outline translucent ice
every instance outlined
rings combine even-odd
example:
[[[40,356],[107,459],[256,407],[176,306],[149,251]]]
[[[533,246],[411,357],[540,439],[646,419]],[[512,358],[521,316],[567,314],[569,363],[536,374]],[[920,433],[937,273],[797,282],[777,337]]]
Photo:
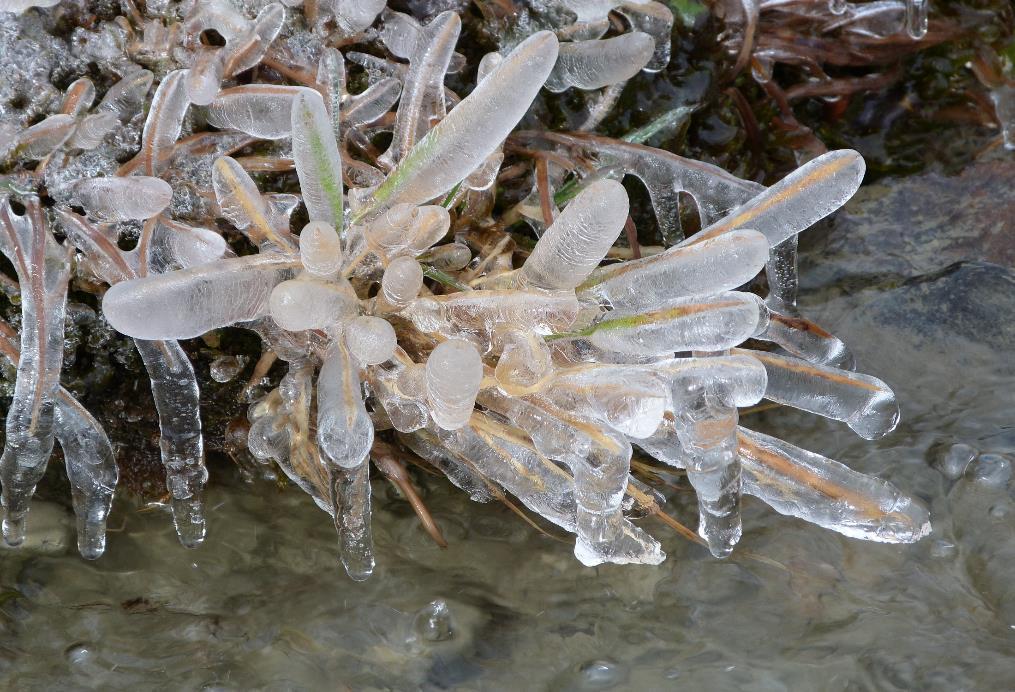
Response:
[[[295,279],[280,283],[272,290],[269,302],[270,315],[281,328],[291,331],[298,331],[310,329],[322,329],[342,319],[355,315],[358,310],[358,302],[354,293],[346,282],[336,283],[304,279]]]
[[[391,262],[383,274],[381,285],[382,295],[387,302],[393,306],[400,307],[407,305],[417,297],[423,284],[423,272],[418,262],[413,258],[406,256],[402,256]]]
[[[318,410],[317,425],[317,438],[321,449],[331,465],[347,469],[363,465],[372,445],[374,430],[363,402],[357,365],[340,339],[329,351],[325,358],[318,378],[317,401]]]
[[[381,318],[368,316],[359,316],[349,321],[344,332],[347,346],[351,355],[359,362],[364,365],[374,365],[386,361],[393,356],[397,343],[395,331],[389,322]]]
[[[604,178],[589,185],[574,198],[541,237],[518,274],[519,285],[553,290],[572,289],[581,284],[600,263],[623,229],[628,215],[628,195],[621,184]]]
[[[269,299],[273,288],[279,283],[293,277],[298,267],[298,260],[286,256],[269,254],[224,259],[212,265],[205,265],[171,273],[135,279],[114,285],[103,297],[103,311],[112,326],[122,333],[137,338],[153,340],[190,338],[199,336],[213,329],[255,319],[267,315]]]
[[[187,70],[175,70],[164,77],[155,92],[142,133],[142,146],[140,156],[146,175],[155,175],[162,169],[166,152],[178,139],[182,128],[183,120],[190,103],[186,86]]]
[[[168,206],[172,198],[173,192],[169,184],[159,178],[136,176],[129,177],[102,177],[79,180],[73,186],[75,196],[91,218],[104,222],[121,221],[131,219],[147,219],[159,213]]]
[[[306,90],[296,96],[293,102],[291,116],[293,156],[300,183],[301,192],[311,221],[320,221],[338,229],[342,228],[344,215],[342,179],[342,162],[329,117],[320,94],[314,91]]]
[[[312,221],[304,227],[299,237],[300,256],[304,269],[315,276],[326,278],[335,275],[341,267],[342,261],[342,255],[340,239],[334,228],[328,224],[320,221]]]
[[[426,389],[431,415],[438,426],[446,430],[455,430],[462,427],[469,421],[483,376],[483,366],[479,354],[473,345],[463,340],[453,339],[440,343],[426,360]]]
[[[650,35],[637,31],[607,39],[561,43],[557,61],[545,84],[548,91],[561,92],[570,87],[586,90],[597,89],[629,79],[639,72],[651,59],[655,50],[655,43]]]
[[[208,122],[215,127],[238,130],[253,136],[266,139],[280,139],[290,137],[292,130],[292,109],[297,96],[307,90],[303,87],[255,84],[233,87],[219,92],[208,108]]]
[[[744,492],[759,498],[783,514],[797,517],[851,537],[889,543],[905,543],[914,542],[927,535],[931,528],[927,510],[916,501],[904,495],[886,481],[858,473],[838,462],[759,433],[739,428],[739,453],[743,466]]]

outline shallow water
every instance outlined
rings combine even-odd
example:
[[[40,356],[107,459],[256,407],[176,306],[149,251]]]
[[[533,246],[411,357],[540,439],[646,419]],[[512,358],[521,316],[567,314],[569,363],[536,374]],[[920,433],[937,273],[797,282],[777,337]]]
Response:
[[[867,544],[776,514],[752,498],[745,501],[745,533],[737,555],[721,562],[651,518],[644,525],[663,540],[669,559],[659,567],[580,567],[567,544],[541,535],[501,505],[475,505],[438,478],[422,478],[426,498],[451,546],[440,551],[423,532],[407,504],[380,479],[374,480],[377,571],[366,584],[351,583],[339,565],[331,521],[295,488],[280,492],[268,483],[218,483],[209,492],[209,540],[194,552],[179,547],[166,511],[117,505],[106,555],[92,564],[77,557],[68,508],[40,501],[32,509],[30,546],[0,555],[0,687],[279,689],[747,689],[751,690],[1004,689],[1015,679],[1015,508],[1010,477],[1015,456],[1015,273],[988,261],[1011,263],[1014,160],[996,152],[972,164],[963,176],[946,178],[931,173],[869,185],[833,221],[810,231],[802,262],[803,312],[840,335],[856,351],[861,369],[888,380],[900,396],[904,420],[893,434],[874,444],[858,439],[843,425],[783,409],[746,416],[744,423],[886,478],[931,506],[934,532],[915,546]],[[693,526],[695,511],[690,493],[673,493],[667,510]]]

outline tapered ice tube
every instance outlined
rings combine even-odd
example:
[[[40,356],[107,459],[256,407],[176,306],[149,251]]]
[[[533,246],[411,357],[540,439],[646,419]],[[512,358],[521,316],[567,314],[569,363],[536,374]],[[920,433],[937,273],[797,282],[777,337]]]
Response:
[[[900,411],[893,392],[885,383],[874,377],[814,364],[795,358],[757,351],[736,351],[755,358],[765,365],[768,373],[768,388],[764,396],[772,401],[817,414],[828,418],[845,422],[860,436],[869,440],[877,439],[892,431],[899,421]]]
[[[926,508],[881,479],[861,474],[838,462],[751,430],[740,428],[738,438],[740,455],[744,472],[744,492],[759,498],[782,514],[796,517],[853,538],[890,543],[912,543],[930,533],[931,527]]]

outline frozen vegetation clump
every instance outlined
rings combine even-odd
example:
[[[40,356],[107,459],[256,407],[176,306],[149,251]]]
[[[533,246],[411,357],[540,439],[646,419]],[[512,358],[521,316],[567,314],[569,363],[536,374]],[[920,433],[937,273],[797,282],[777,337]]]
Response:
[[[117,474],[109,439],[60,383],[66,294],[71,273],[105,287],[101,311],[112,328],[133,339],[151,378],[168,496],[179,538],[188,547],[203,541],[207,522],[201,495],[207,479],[196,372],[179,342],[228,326],[252,329],[287,370],[276,387],[250,405],[247,444],[255,459],[274,463],[334,519],[342,562],[352,579],[366,579],[374,569],[370,522],[372,466],[403,489],[438,542],[444,541],[407,479],[403,459],[429,464],[476,500],[514,502],[574,536],[574,553],[584,565],[662,562],[660,543],[635,520],[662,513],[663,495],[631,475],[636,449],[685,474],[697,495],[699,538],[716,557],[728,556],[741,538],[740,498],[752,494],[776,510],[855,538],[894,543],[915,542],[930,531],[926,508],[887,483],[741,425],[737,411],[766,399],[844,423],[864,439],[879,439],[897,425],[899,409],[887,384],[857,372],[845,344],[799,315],[796,306],[796,236],[843,205],[861,185],[865,161],[851,149],[822,153],[769,187],[662,150],[591,133],[626,79],[666,66],[672,13],[660,2],[549,2],[503,35],[502,49],[467,67],[458,42],[463,19],[452,10],[415,18],[370,2],[246,3],[165,3],[149,17],[135,10],[100,28],[104,97],[89,78],[80,78],[31,125],[15,108],[0,113],[5,135],[0,183],[0,248],[13,266],[22,315],[17,330],[0,323],[0,350],[18,369],[0,468],[4,541],[17,546],[30,528],[29,503],[57,441],[62,449],[74,495],[82,556],[99,557]],[[589,115],[576,132],[539,128],[532,104],[567,89],[582,91]],[[645,185],[665,245],[644,248],[636,241],[625,178]],[[6,32],[46,23],[49,11],[35,8],[18,19],[0,13]],[[680,211],[692,200],[702,229],[685,233]],[[445,86],[450,73],[469,86],[461,95]],[[0,3],[0,10],[20,12],[33,3]]]

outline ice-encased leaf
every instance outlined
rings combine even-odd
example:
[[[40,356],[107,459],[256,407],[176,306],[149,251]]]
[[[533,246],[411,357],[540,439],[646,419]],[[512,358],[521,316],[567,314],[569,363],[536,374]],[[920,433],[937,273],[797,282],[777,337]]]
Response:
[[[636,31],[607,39],[561,43],[557,61],[545,84],[546,88],[553,92],[561,92],[570,87],[586,90],[598,89],[629,79],[639,72],[652,58],[655,48],[654,40],[648,34]]]
[[[889,543],[907,543],[916,542],[930,533],[931,527],[927,510],[920,504],[881,479],[859,473],[838,462],[751,430],[738,428],[739,453],[743,466],[744,492],[760,499],[782,514],[796,517],[853,538]]]
[[[552,290],[572,289],[581,284],[600,263],[623,229],[629,212],[628,195],[621,184],[608,178],[591,183],[574,198],[541,237],[518,273],[519,285]]]
[[[500,145],[528,109],[557,58],[557,39],[551,32],[543,31],[531,36],[516,47],[509,56],[438,124],[419,141],[375,192],[367,207],[358,215],[367,216],[401,203],[422,204],[447,192],[481,165]]]
[[[329,117],[323,100],[317,92],[308,90],[296,96],[292,107],[291,118],[293,157],[300,183],[301,191],[310,220],[323,222],[338,230],[343,228],[343,213],[342,162]]]
[[[177,140],[181,131],[184,117],[189,106],[186,84],[187,70],[175,70],[166,75],[160,83],[154,95],[142,133],[141,151],[139,155],[147,175],[156,175],[162,168],[165,153]]]
[[[111,326],[126,335],[147,340],[160,340],[193,338],[218,328],[267,316],[269,298],[275,285],[293,277],[300,266],[298,257],[275,254],[265,254],[224,259],[214,264],[126,281],[113,286],[103,297],[103,311]]]
[[[810,161],[727,214],[723,218],[683,241],[684,246],[707,240],[736,229],[749,228],[764,234],[773,247],[806,229],[843,205],[858,189],[865,173],[865,164],[861,154],[847,149],[830,151]]]
[[[230,157],[220,157],[213,163],[212,181],[221,214],[240,230],[244,232],[255,245],[260,246],[266,242],[270,242],[279,248],[287,250],[295,247],[287,228],[282,228],[276,223],[274,214],[248,174],[236,160]]]
[[[266,84],[254,84],[229,88],[219,92],[208,108],[208,123],[219,128],[237,130],[259,138],[268,139],[282,139],[291,136],[292,124],[291,118],[293,103],[298,95],[309,90],[304,87],[272,85]]]
[[[103,177],[78,180],[73,186],[74,195],[90,217],[102,222],[111,222],[135,219],[143,220],[157,215],[167,207],[172,199],[173,191],[170,185],[160,178],[140,176],[129,177]]]

